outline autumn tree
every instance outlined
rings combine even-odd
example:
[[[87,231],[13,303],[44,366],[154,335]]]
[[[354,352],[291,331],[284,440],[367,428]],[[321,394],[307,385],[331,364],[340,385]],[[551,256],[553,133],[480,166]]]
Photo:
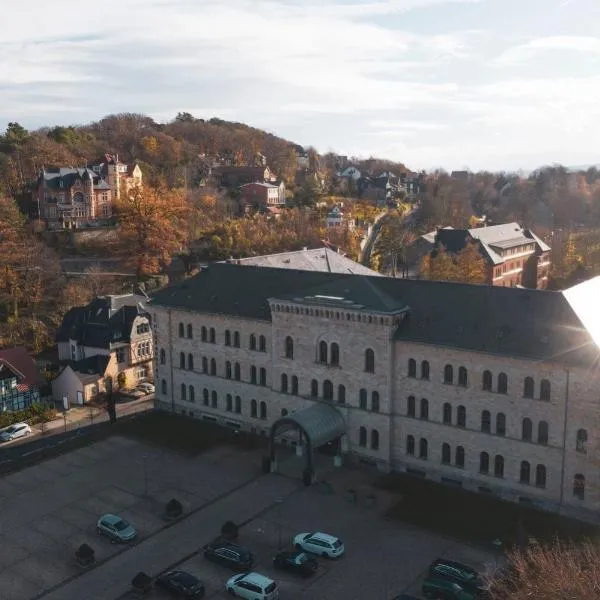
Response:
[[[458,254],[456,258],[456,265],[458,272],[458,280],[464,283],[479,284],[487,283],[487,264],[480,251],[478,242],[472,241],[468,241],[465,246]]]

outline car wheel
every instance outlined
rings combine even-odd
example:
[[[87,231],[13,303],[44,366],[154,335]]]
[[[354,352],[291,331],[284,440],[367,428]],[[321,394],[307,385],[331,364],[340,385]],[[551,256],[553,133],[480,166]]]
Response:
[[[235,596],[236,595],[234,589],[230,587],[227,591],[228,591],[228,592],[231,596]]]
[[[295,547],[298,550],[302,550],[302,548],[301,544],[297,543],[296,542]]]
[[[322,557],[327,558],[328,556],[329,555],[325,552],[324,551],[321,555]]]

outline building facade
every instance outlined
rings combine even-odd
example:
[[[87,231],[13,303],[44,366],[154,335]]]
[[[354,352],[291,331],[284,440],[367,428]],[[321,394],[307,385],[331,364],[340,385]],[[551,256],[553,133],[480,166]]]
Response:
[[[241,186],[241,198],[242,204],[247,208],[251,208],[266,209],[285,206],[285,191],[282,202],[280,191],[280,187],[271,183],[253,182]]]
[[[115,201],[128,195],[130,191],[136,188],[141,188],[143,183],[141,169],[137,163],[126,164],[121,162],[118,155],[106,154],[100,162],[92,167],[93,171],[102,177],[110,188],[112,193],[112,197]]]
[[[24,410],[40,402],[40,390],[45,383],[33,359],[22,346],[0,349],[0,412]]]
[[[600,350],[562,293],[262,268],[217,263],[191,279],[159,292],[149,304],[156,345],[155,380],[159,407],[266,435],[279,418],[321,402],[337,407],[346,424],[339,448],[346,459],[371,464],[385,471],[393,470],[578,516],[600,514],[600,485],[598,433],[600,427],[598,358]]]

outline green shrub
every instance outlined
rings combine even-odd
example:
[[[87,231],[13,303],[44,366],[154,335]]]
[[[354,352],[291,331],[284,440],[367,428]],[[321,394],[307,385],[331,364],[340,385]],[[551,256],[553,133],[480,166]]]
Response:
[[[0,428],[5,428],[15,423],[25,421],[32,425],[42,422],[46,422],[52,420],[56,417],[56,411],[55,409],[44,404],[35,404],[24,410],[20,411],[12,411],[0,413]]]

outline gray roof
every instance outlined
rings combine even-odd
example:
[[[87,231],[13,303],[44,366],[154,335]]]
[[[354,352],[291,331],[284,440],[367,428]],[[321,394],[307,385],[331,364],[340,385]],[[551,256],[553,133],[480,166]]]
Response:
[[[436,229],[423,235],[420,237],[432,245],[436,244],[435,243],[435,239],[438,232],[438,230]],[[444,230],[450,230],[455,229],[451,226],[447,226],[442,228]]]
[[[99,175],[91,169],[85,168],[59,167],[61,168],[53,168],[43,169],[40,174],[40,180],[43,180],[49,188],[59,189],[61,180],[65,188],[69,188],[78,180],[91,179],[94,183],[95,189],[111,189]]]
[[[380,276],[380,274],[340,254],[329,248],[324,247],[315,249],[307,249],[239,259],[234,259],[233,262],[240,265],[268,267],[337,273],[343,273],[374,276]]]
[[[340,412],[334,406],[324,403],[315,403],[306,408],[294,412],[278,420],[273,426],[281,430],[281,425],[286,423],[299,427],[307,436],[313,448],[320,446],[347,432],[344,419]]]

